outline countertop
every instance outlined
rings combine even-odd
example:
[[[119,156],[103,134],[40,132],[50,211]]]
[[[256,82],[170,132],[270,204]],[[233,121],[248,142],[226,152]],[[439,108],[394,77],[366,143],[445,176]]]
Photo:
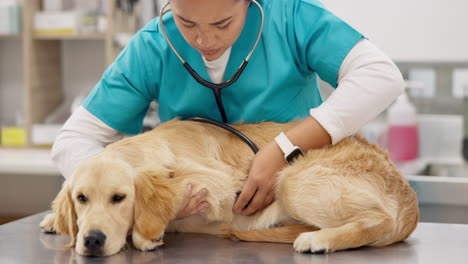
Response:
[[[40,176],[45,175],[53,175],[60,176],[60,173],[54,164],[50,156],[50,149],[14,148],[7,149],[5,148],[0,148],[0,173],[7,174],[32,174]]]
[[[468,263],[468,225],[421,223],[413,234],[406,241],[382,248],[363,248],[322,255],[300,254],[294,252],[291,245],[287,244],[236,242],[208,235],[197,234],[169,233],[165,236],[165,245],[161,248],[151,252],[142,252],[132,249],[127,249],[112,257],[89,258],[80,256],[63,246],[70,241],[68,237],[40,233],[39,223],[47,212],[43,212],[11,223],[0,226],[0,263],[16,264],[17,263],[110,263],[114,264],[125,263],[201,263],[205,264],[214,263],[293,263],[297,264],[306,263],[344,263],[348,264],[383,263],[413,264],[422,263],[426,264],[437,263]]]

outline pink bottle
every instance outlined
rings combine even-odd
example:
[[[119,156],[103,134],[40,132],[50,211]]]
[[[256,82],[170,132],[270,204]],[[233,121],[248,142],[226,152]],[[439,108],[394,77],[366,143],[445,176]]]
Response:
[[[415,107],[410,102],[406,94],[402,94],[391,107],[390,106],[387,113],[388,125],[388,140],[387,144],[389,153],[391,158],[394,162],[399,163],[414,160],[418,157],[419,144],[417,116]]]

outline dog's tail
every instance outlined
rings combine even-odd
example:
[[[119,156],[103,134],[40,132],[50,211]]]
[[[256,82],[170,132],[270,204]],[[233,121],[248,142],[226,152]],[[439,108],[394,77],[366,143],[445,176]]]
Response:
[[[319,228],[311,226],[298,224],[299,225],[290,225],[265,229],[258,230],[240,231],[234,230],[231,226],[227,226],[223,227],[224,234],[220,236],[230,239],[237,240],[253,242],[263,242],[286,243],[293,243],[300,234],[304,232],[310,232],[319,230]]]

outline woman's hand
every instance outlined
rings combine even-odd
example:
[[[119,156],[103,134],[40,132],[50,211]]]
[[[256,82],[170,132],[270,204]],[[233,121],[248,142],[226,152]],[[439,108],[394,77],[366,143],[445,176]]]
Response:
[[[274,201],[274,190],[276,182],[276,175],[286,164],[281,149],[277,146],[276,142],[272,141],[261,149],[255,156],[252,163],[246,183],[241,192],[241,193],[233,207],[233,212],[238,214],[247,215],[251,215],[263,209]]]
[[[245,215],[250,215],[264,208],[273,202],[274,198],[274,190],[276,182],[276,176],[279,171],[287,165],[283,153],[274,140],[263,147],[254,157],[245,186],[243,188],[241,193],[233,207],[233,212]],[[304,152],[310,149],[319,148],[332,143],[331,137],[325,129],[319,124],[315,118],[308,116],[297,125],[284,133],[293,144],[300,147]]]
[[[207,202],[203,200],[207,194],[207,190],[205,189],[200,190],[197,194],[193,195],[192,194],[191,184],[189,184],[186,189],[182,203],[178,212],[176,215],[175,220],[179,220],[186,217],[194,215],[208,208],[208,204]]]

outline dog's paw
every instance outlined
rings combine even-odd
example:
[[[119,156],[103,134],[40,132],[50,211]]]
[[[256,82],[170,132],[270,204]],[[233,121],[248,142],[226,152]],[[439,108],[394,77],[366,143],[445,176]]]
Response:
[[[327,240],[323,239],[321,239],[319,234],[317,233],[319,232],[306,232],[300,234],[295,241],[293,246],[296,252],[301,253],[323,254],[331,252],[329,244]]]
[[[239,237],[237,236],[237,232],[231,225],[227,225],[221,225],[220,228],[221,234],[216,235],[218,236],[218,237],[234,241],[240,241]]]
[[[51,214],[46,215],[42,221],[40,223],[40,227],[42,232],[47,233],[56,233],[56,229],[55,231],[54,226],[55,213],[51,213]]]
[[[138,250],[145,251],[151,251],[164,244],[161,237],[161,239],[152,240],[149,240],[145,238],[139,233],[135,231],[132,234],[132,241],[134,245]]]

